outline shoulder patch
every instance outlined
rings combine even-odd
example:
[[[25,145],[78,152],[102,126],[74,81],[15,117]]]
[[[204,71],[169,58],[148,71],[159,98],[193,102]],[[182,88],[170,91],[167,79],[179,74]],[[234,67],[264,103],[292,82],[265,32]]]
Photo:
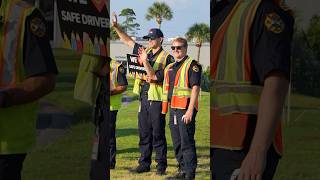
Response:
[[[194,65],[192,68],[193,71],[195,72],[199,72],[199,68],[198,65]]]
[[[46,32],[46,26],[44,22],[38,17],[34,17],[30,22],[30,29],[32,33],[36,36],[41,38],[45,36]]]
[[[282,32],[283,32],[283,31],[285,27],[285,25],[283,21],[279,15],[277,13],[273,12],[268,14],[267,14],[265,18],[264,24],[267,29],[268,30],[276,34],[278,34]]]
[[[125,73],[124,67],[123,66],[119,66],[119,69],[118,69],[120,73],[123,73],[121,74]]]

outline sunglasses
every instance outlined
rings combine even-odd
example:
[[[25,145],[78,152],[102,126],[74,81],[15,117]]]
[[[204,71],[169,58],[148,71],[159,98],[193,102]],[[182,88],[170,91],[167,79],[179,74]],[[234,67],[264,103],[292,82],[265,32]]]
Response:
[[[173,50],[178,49],[176,50],[181,50],[184,46],[171,46],[172,51]]]
[[[149,40],[156,40],[158,38],[154,37],[150,37],[150,38],[147,39]]]

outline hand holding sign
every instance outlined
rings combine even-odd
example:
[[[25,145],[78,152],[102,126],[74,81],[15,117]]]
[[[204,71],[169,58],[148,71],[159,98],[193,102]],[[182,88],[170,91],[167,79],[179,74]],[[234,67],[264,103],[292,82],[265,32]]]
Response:
[[[113,27],[118,25],[117,20],[117,16],[115,12],[113,12],[112,15],[112,27]]]
[[[150,76],[146,75],[146,82],[151,83],[152,80]]]
[[[138,56],[139,54],[138,59],[138,63],[141,65],[143,65],[143,61],[144,63],[147,59],[147,53],[145,49],[146,48],[140,47],[139,46],[138,52]]]
[[[129,73],[129,74],[134,75],[134,77],[138,79],[142,79],[145,80],[145,77],[146,73],[145,68],[141,59],[139,56],[140,55],[131,54],[127,54],[128,65]]]

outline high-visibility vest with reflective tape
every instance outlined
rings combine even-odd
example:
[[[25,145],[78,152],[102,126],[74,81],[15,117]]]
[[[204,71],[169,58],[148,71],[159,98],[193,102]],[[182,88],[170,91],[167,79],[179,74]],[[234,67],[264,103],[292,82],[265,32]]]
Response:
[[[189,87],[189,78],[188,74],[190,66],[193,60],[192,58],[188,57],[183,63],[177,72],[175,76],[173,90],[171,98],[170,105],[171,108],[182,109],[187,109],[188,103],[189,100],[191,96],[192,88]],[[168,93],[170,88],[169,69],[176,63],[171,63],[165,68],[164,73],[163,95],[162,96],[162,114],[166,114],[168,110]],[[195,107],[197,110],[198,108],[198,102],[197,100]]]
[[[148,92],[148,100],[157,101],[161,101],[162,95],[162,84],[152,83],[150,83],[150,86]],[[162,51],[157,57],[152,68],[156,71],[162,69],[164,69],[166,65],[166,60],[169,55],[169,53],[163,50]],[[145,75],[137,75],[135,81],[133,89],[133,93],[140,95],[141,89],[141,85],[140,85],[142,80],[145,80]],[[153,49],[149,48],[147,49],[147,53],[148,53]]]
[[[219,116],[233,116],[237,114],[242,114],[246,115],[253,114],[257,114],[259,101],[261,96],[262,86],[258,86],[252,85],[252,70],[250,57],[249,34],[257,9],[260,4],[261,0],[248,0],[244,1],[238,1],[232,10],[226,18],[214,36],[211,48],[211,66],[210,75],[212,80],[211,89],[211,120],[213,125],[215,120],[213,117],[215,113],[219,113]],[[281,130],[281,126],[279,125],[276,131],[276,136],[274,142],[276,150],[280,153],[282,152]],[[214,135],[211,138],[211,146],[216,147],[221,146],[214,143]],[[226,144],[233,144],[233,142],[226,142]],[[210,132],[213,134],[218,132]],[[234,147],[228,147],[231,149]]]
[[[110,65],[110,89],[116,88],[118,85],[117,81],[118,75],[118,71],[121,64],[114,60],[111,60]],[[112,111],[119,110],[121,106],[122,100],[122,93],[121,93],[119,94],[118,94],[110,96],[110,111]]]
[[[3,24],[0,28],[0,89],[14,88],[25,79],[23,63],[23,42],[26,18],[36,9],[24,1],[12,0],[3,0],[0,12],[3,17]],[[27,153],[35,142],[36,132],[36,122],[38,110],[38,102],[28,103],[29,104],[18,105],[7,108],[0,108],[0,154],[14,154]]]

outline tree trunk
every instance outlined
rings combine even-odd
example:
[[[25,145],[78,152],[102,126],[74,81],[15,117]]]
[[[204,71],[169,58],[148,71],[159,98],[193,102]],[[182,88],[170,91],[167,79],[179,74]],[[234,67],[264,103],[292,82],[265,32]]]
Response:
[[[158,25],[158,28],[161,29],[161,26],[162,20],[159,16],[157,19],[156,17],[156,21]]]
[[[198,47],[197,58],[198,64],[200,60],[200,51],[201,45],[196,46]]]

